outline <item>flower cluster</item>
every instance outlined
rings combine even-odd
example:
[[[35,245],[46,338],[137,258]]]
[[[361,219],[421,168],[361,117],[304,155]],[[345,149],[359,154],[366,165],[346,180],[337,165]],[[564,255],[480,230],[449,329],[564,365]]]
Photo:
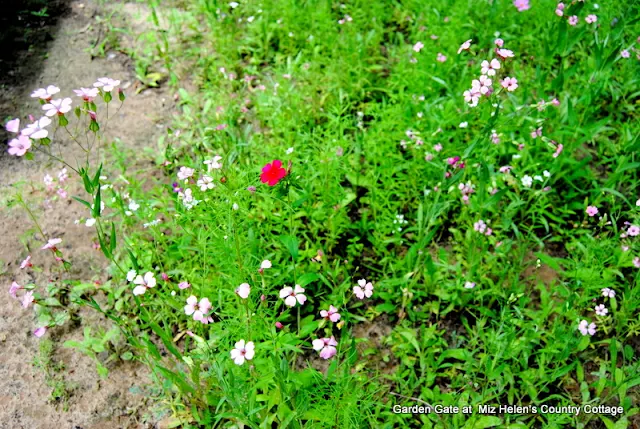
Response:
[[[501,39],[496,39],[495,44],[496,44],[495,53],[498,58],[494,58],[482,61],[480,70],[481,74],[477,79],[473,79],[471,88],[463,92],[463,97],[470,107],[476,107],[483,96],[489,96],[495,91],[493,86],[494,82],[500,72],[503,68],[503,61],[514,56],[513,52],[507,49],[502,48],[504,41]],[[516,78],[507,76],[500,81],[500,85],[509,92],[512,92],[518,88],[518,82]],[[460,47],[459,53],[463,48],[468,41]]]

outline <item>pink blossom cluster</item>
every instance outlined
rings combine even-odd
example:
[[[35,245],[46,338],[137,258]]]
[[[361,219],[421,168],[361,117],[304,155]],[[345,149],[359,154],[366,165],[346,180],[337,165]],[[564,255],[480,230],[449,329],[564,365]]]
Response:
[[[492,58],[481,62],[481,75],[476,79],[473,78],[471,88],[463,92],[463,97],[470,107],[476,107],[483,96],[489,97],[495,91],[493,86],[494,82],[500,72],[503,68],[502,62],[515,56],[512,51],[503,48],[504,42],[501,38],[494,41],[496,47],[494,52],[498,58]],[[506,91],[511,92],[515,91],[518,87],[518,80],[514,77],[505,76],[499,83]],[[459,51],[469,49],[464,45],[471,41],[467,41],[460,47]]]

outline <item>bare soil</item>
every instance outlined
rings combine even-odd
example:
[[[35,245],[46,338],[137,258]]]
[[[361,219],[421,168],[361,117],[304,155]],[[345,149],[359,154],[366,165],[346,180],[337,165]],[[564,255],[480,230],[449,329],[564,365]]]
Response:
[[[45,374],[32,365],[41,341],[31,334],[37,323],[32,309],[26,310],[6,292],[11,282],[40,284],[47,279],[47,268],[52,263],[50,254],[39,250],[45,238],[32,230],[32,224],[21,208],[7,208],[5,204],[19,187],[32,205],[47,238],[58,237],[63,240],[61,249],[73,265],[73,278],[86,281],[107,280],[106,261],[93,246],[94,238],[93,228],[73,224],[74,220],[86,215],[86,209],[80,204],[65,198],[44,204],[41,189],[45,173],[55,177],[61,166],[37,155],[35,161],[8,156],[5,144],[10,136],[2,129],[0,136],[0,283],[5,290],[0,295],[0,429],[41,428],[100,429],[153,427],[152,418],[146,417],[146,398],[130,388],[145,385],[149,380],[146,370],[135,362],[109,363],[110,375],[105,381],[98,378],[93,360],[61,346],[65,340],[81,340],[84,326],[110,327],[106,321],[82,312],[79,325],[50,329],[44,337],[55,341],[54,360],[64,364],[63,376],[71,390],[67,409],[49,400],[51,389],[45,385]],[[174,105],[166,89],[147,89],[137,94],[133,60],[119,52],[107,52],[103,58],[93,58],[89,51],[105,34],[96,17],[107,12],[94,1],[32,1],[14,1],[3,12],[0,23],[3,27],[0,43],[0,123],[17,116],[24,122],[28,113],[40,116],[38,103],[28,96],[35,89],[53,84],[61,88],[61,95],[77,99],[70,90],[90,86],[97,78],[106,76],[121,80],[128,98],[116,118],[109,123],[108,140],[117,137],[124,147],[139,150],[147,146],[155,147],[158,137],[165,133]],[[69,142],[62,142],[65,159],[80,155],[80,148]],[[19,264],[30,253],[36,269],[21,270]],[[47,7],[44,18],[37,15],[43,5]],[[72,182],[70,196],[81,184]]]

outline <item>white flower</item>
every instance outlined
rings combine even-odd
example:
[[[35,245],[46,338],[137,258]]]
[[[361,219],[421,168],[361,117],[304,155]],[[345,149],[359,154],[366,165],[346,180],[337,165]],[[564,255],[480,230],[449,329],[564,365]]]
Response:
[[[197,185],[200,187],[201,191],[206,191],[206,190],[215,188],[216,186],[213,182],[213,178],[207,175],[203,175],[197,182]]]
[[[199,303],[196,296],[191,295],[186,301],[188,305],[185,305],[184,310],[186,315],[193,315],[193,319],[197,321],[201,321],[206,320],[206,316],[210,309],[211,309],[212,305],[208,298],[202,298]]]
[[[138,204],[133,200],[131,200],[128,206],[129,210],[133,211],[137,211],[139,209],[140,205]]]
[[[545,170],[543,172],[543,176],[549,178],[551,175],[549,171]]]
[[[53,95],[59,93],[60,89],[54,85],[50,85],[46,87],[48,88],[41,88],[34,91],[31,95],[31,97],[46,100],[50,99]]]
[[[589,335],[593,336],[596,332],[596,327],[595,323],[591,323],[589,324],[586,320],[582,320],[580,323],[578,328],[582,335],[584,336]]]
[[[608,309],[602,304],[601,304],[595,307],[595,313],[599,316],[606,316],[607,312],[608,314]]]
[[[279,294],[280,298],[284,299],[286,305],[293,308],[296,304],[296,302],[303,306],[307,299],[305,295],[304,296],[305,289],[300,286],[296,284],[294,288],[289,287],[285,287],[281,290]]]
[[[286,154],[290,154],[293,153],[294,149],[295,148],[291,147],[286,150]]]
[[[156,280],[154,274],[151,272],[147,272],[144,276],[138,275],[133,281],[134,284],[139,285],[134,288],[133,293],[135,295],[143,295],[147,289],[154,287],[156,284]]]
[[[255,354],[255,350],[254,343],[250,341],[245,344],[245,340],[241,340],[236,342],[233,350],[231,350],[230,354],[235,364],[240,365],[244,364],[245,360],[252,360]]]
[[[244,299],[247,299],[250,293],[250,285],[247,283],[243,283],[237,287],[235,291],[237,295]]]
[[[616,294],[614,290],[609,288],[603,288],[601,289],[602,295],[603,297],[614,298]]]
[[[85,226],[90,227],[94,226],[96,222],[96,219],[92,218],[86,219]]]
[[[364,299],[365,297],[370,298],[373,293],[373,286],[371,282],[368,282],[364,279],[358,280],[358,285],[353,288],[353,292],[358,299]]]
[[[525,175],[521,180],[523,186],[527,187],[528,188],[532,186],[533,180],[531,176],[527,175]]]
[[[238,3],[234,1],[233,1],[229,3],[229,6],[233,9],[234,9],[239,6],[239,3]]]
[[[137,272],[136,271],[132,269],[127,274],[127,281],[131,282],[136,278],[137,274]]]
[[[181,180],[185,180],[185,181],[194,174],[195,170],[191,168],[184,166],[182,166],[177,174],[178,179]]]
[[[468,50],[472,41],[472,39],[468,39],[470,40],[465,41],[459,48],[457,52],[459,54],[464,50]]]
[[[459,124],[459,127],[462,128],[467,128],[468,124],[468,122],[463,122]]]
[[[26,128],[21,131],[21,135],[29,137],[33,139],[42,139],[48,137],[48,131],[44,128],[51,124],[51,119],[45,116],[41,118],[32,124],[28,124]]]
[[[72,102],[71,98],[60,99],[52,100],[48,103],[43,105],[42,108],[45,112],[46,116],[62,115],[70,111]]]
[[[476,285],[476,283],[474,282],[466,281],[464,287],[468,289],[471,289],[475,287]]]
[[[499,61],[498,60],[494,58],[490,62],[485,60],[481,64],[481,73],[490,76],[495,76],[496,74],[496,70],[500,69],[501,66]]]
[[[102,78],[98,78],[96,82],[93,85],[94,87],[99,88],[101,87],[104,92],[110,92],[116,87],[120,84],[120,80],[115,80],[110,78],[104,77]]]
[[[213,159],[206,160],[205,159],[204,164],[208,166],[208,171],[210,171],[213,169],[221,169],[222,167],[222,163],[218,161],[222,160],[222,156],[217,155],[213,157]]]
[[[270,260],[263,260],[261,263],[261,264],[260,268],[264,270],[264,269],[268,269],[272,267],[272,264]]]

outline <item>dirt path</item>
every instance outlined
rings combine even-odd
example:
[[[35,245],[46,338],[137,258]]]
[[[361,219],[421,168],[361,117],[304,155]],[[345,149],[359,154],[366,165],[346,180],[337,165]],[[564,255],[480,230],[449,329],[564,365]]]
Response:
[[[35,266],[45,267],[50,261],[50,255],[38,250],[42,243],[25,234],[32,226],[22,209],[7,209],[3,203],[17,183],[25,181],[42,186],[45,173],[55,177],[60,167],[37,157],[35,162],[8,156],[6,150],[7,134],[2,132],[0,147],[0,285],[4,290],[0,292],[0,429],[38,428],[77,429],[135,427],[153,427],[146,421],[145,396],[131,392],[130,388],[144,384],[147,380],[145,369],[134,363],[111,365],[108,380],[100,380],[90,359],[74,351],[64,349],[61,344],[68,339],[81,340],[84,324],[105,324],[100,319],[84,317],[80,326],[50,329],[45,338],[54,340],[54,359],[65,364],[64,380],[72,390],[67,412],[62,406],[48,403],[51,388],[46,386],[44,373],[33,366],[33,359],[38,353],[40,341],[31,334],[36,325],[33,310],[25,310],[7,292],[12,280],[23,284],[47,279],[36,271],[20,270],[20,262],[30,253]],[[17,61],[2,62],[4,77],[0,85],[0,120],[4,123],[6,117],[38,112],[40,106],[28,97],[34,89],[53,84],[61,88],[65,96],[72,96],[71,90],[82,86],[89,87],[97,78],[105,76],[121,80],[128,97],[116,120],[109,125],[109,137],[120,137],[123,145],[136,149],[155,145],[158,137],[165,132],[173,107],[172,99],[164,89],[145,90],[135,96],[133,89],[135,78],[132,60],[121,53],[108,52],[105,58],[92,59],[87,50],[100,35],[95,16],[103,11],[92,1],[56,2],[63,12],[55,27],[50,23],[39,29],[52,33],[53,40],[35,47],[34,54],[24,51],[15,53]],[[104,257],[92,247],[94,236],[92,229],[73,223],[87,211],[78,203],[60,199],[47,206],[41,200],[36,208],[45,234],[63,239],[62,248],[74,265],[74,277],[89,281],[106,280]],[[65,155],[73,155],[78,149],[66,142]],[[45,60],[28,58],[42,51],[48,52]],[[40,198],[40,190],[29,195],[33,199]]]

